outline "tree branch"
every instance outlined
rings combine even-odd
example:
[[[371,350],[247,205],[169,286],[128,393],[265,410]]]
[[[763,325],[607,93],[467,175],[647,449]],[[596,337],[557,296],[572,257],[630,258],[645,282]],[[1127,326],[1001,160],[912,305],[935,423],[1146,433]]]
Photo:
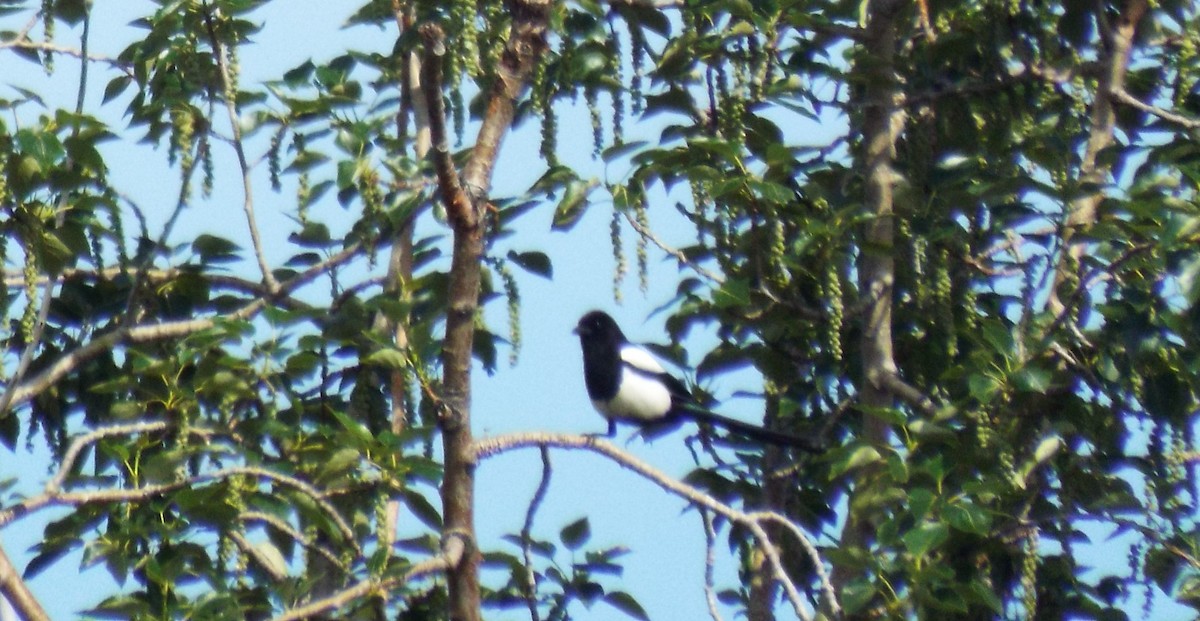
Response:
[[[885,374],[880,379],[882,386],[889,392],[916,409],[926,416],[931,418],[939,414],[939,408],[934,402],[932,398],[917,388],[907,383],[897,374]]]
[[[0,547],[0,606],[5,599],[10,603],[24,621],[50,621],[50,618],[12,563],[4,549]]]
[[[127,267],[110,267],[102,269],[91,269],[71,268],[65,269],[53,278],[42,276],[38,281],[41,285],[61,283],[76,278],[98,281],[110,281],[119,276],[133,273],[144,281],[154,285],[166,283],[189,272],[183,269],[175,268],[141,270]],[[205,273],[201,275],[215,288],[270,298],[275,302],[286,306],[293,310],[314,312],[317,308],[310,304],[279,292],[272,294],[263,282],[242,278],[227,274]],[[331,305],[335,307],[345,303],[346,296],[356,294],[369,287],[381,285],[382,279],[374,278],[347,287],[339,297]],[[20,274],[7,270],[3,278],[7,287],[22,286],[23,278]]]
[[[509,0],[506,4],[510,10],[512,21],[509,39],[496,70],[496,76],[489,93],[487,106],[476,143],[463,174],[463,182],[473,197],[486,196],[490,188],[493,168],[500,146],[511,127],[515,114],[515,102],[528,84],[536,63],[541,62],[547,48],[546,31],[552,0]]]
[[[297,608],[292,609],[279,616],[275,617],[273,621],[297,621],[340,608],[357,599],[375,594],[383,594],[399,586],[433,573],[445,572],[459,565],[464,559],[469,543],[463,537],[450,535],[443,541],[441,554],[413,566],[402,577],[380,579],[372,578],[338,591],[328,596]]]
[[[19,359],[18,364],[3,394],[0,398],[0,416],[4,415],[9,409],[17,395],[17,389],[33,361],[34,355],[41,341],[49,314],[55,283],[52,279],[47,278],[42,288],[42,298],[30,337]],[[33,304],[34,300],[30,299],[28,303]],[[25,260],[31,260],[28,256]]]
[[[233,145],[241,173],[243,196],[243,206],[255,255],[265,284],[270,292],[277,292],[279,286],[266,259],[256,219],[250,167],[244,149],[241,126],[237,105],[237,89],[232,79],[228,64],[228,50],[218,35],[213,20],[213,11],[218,10],[206,1],[204,15],[205,23],[213,49],[218,70],[223,86],[223,97],[231,128]]]
[[[341,535],[361,558],[362,552],[357,543],[353,530],[322,491],[301,479],[260,467],[252,466],[231,467],[180,479],[169,483],[150,485],[127,489],[120,488],[80,491],[62,491],[62,485],[82,448],[102,438],[117,435],[127,435],[166,428],[166,423],[151,422],[103,428],[76,439],[63,463],[55,477],[46,485],[42,493],[0,511],[0,528],[31,513],[49,506],[79,506],[91,504],[117,502],[124,503],[141,501],[177,490],[215,481],[241,476],[267,480],[292,488],[310,497],[314,503],[325,511]],[[207,431],[194,432],[202,435],[212,433]]]
[[[260,297],[229,314],[220,316],[153,324],[145,324],[128,327],[119,327],[60,357],[35,376],[17,385],[13,392],[10,406],[24,403],[49,387],[82,364],[105,352],[124,344],[146,342],[187,335],[216,326],[218,320],[243,320],[252,318],[265,307],[273,295]],[[280,286],[276,295],[286,295],[330,269],[356,256],[363,248],[356,242],[337,254],[297,275]]]
[[[1200,128],[1200,119],[1191,118],[1183,116],[1157,106],[1145,103],[1133,96],[1122,85],[1110,87],[1109,94],[1119,102],[1129,105],[1142,111],[1187,129],[1195,129]]]
[[[475,458],[480,461],[508,451],[530,447],[551,447],[588,450],[606,457],[623,467],[656,484],[668,492],[684,499],[700,508],[708,510],[746,528],[763,548],[776,580],[782,587],[796,615],[804,621],[812,620],[812,613],[804,606],[803,597],[786,572],[778,548],[768,535],[763,526],[765,522],[788,522],[786,517],[769,511],[743,512],[714,498],[697,488],[672,478],[612,444],[594,437],[551,433],[524,433],[506,435],[478,441],[474,448]],[[822,569],[817,572],[830,608],[836,614],[841,614],[832,585]],[[798,526],[789,529],[802,540],[802,546],[808,553],[815,566],[824,563]]]
[[[543,502],[549,487],[552,471],[548,448],[543,446],[540,450],[542,469],[541,477],[538,485],[527,509],[521,533],[521,544],[526,573],[524,588],[531,621],[540,621],[538,610],[536,573],[533,566],[532,551],[532,530],[534,517]]]
[[[715,589],[714,582],[715,551],[716,535],[711,512],[701,507],[699,512],[702,519],[705,536],[705,555],[704,590],[708,611],[712,621],[723,621],[718,609],[718,600]]]
[[[25,37],[21,37],[16,39],[0,43],[0,50],[9,49],[22,49],[59,54],[79,59],[85,62],[94,62],[108,65],[131,77],[133,76],[132,66],[116,58],[100,55],[95,55],[78,48],[69,47],[47,42],[34,41]]]
[[[396,115],[396,134],[399,141],[407,134],[407,112],[411,110],[415,132],[412,155],[418,160],[426,159],[432,147],[429,113],[421,78],[422,66],[420,54],[416,50],[403,52],[400,61],[402,65],[397,85],[401,99],[401,106]],[[394,232],[383,291],[395,297],[407,309],[411,301],[410,285],[414,269],[414,222],[419,210],[414,210],[413,215]],[[407,403],[412,372],[407,369],[391,369],[389,380],[391,406],[390,419],[392,433],[401,435],[410,422]],[[400,318],[381,312],[376,315],[374,328],[389,335],[398,350],[408,355],[410,314],[406,310]],[[410,3],[403,0],[391,0],[391,9],[398,31],[398,42],[411,30],[415,19]],[[395,539],[399,522],[401,502],[394,498],[387,502],[381,545],[390,546]]]
[[[864,202],[870,217],[862,234],[859,264],[860,289],[869,303],[863,316],[859,345],[861,352],[861,379],[858,388],[861,403],[868,409],[893,408],[895,395],[885,386],[887,378],[900,376],[895,359],[892,326],[895,273],[894,238],[894,167],[896,139],[904,124],[905,113],[898,105],[899,91],[894,62],[900,8],[906,4],[898,0],[869,0],[863,45],[868,61],[857,67],[866,84],[861,93],[864,101],[882,103],[865,107],[861,120],[862,148],[855,158],[865,177]],[[851,512],[842,534],[841,547],[866,553],[875,537],[875,522],[867,512]],[[881,418],[871,416],[863,421],[863,441],[884,446],[890,439],[889,427]],[[834,568],[833,584],[840,590],[846,588],[860,568],[852,562],[842,562]],[[850,497],[851,505],[855,502],[857,487]],[[865,473],[859,480],[870,479]]]
[[[437,23],[427,22],[418,29],[426,52],[420,64],[420,87],[423,94],[428,116],[434,167],[437,175],[440,194],[449,219],[464,228],[474,228],[477,224],[477,218],[472,199],[463,188],[450,151],[446,120],[442,73],[443,58],[446,52],[444,31]]]
[[[277,516],[257,511],[244,511],[237,517],[241,521],[257,521],[262,522],[285,534],[305,548],[324,557],[331,565],[338,568],[344,573],[349,573],[349,568],[328,549],[315,543],[312,538],[308,537]]]
[[[1095,11],[1105,45],[1101,47],[1100,65],[1102,69],[1098,77],[1097,95],[1092,101],[1089,116],[1088,138],[1079,167],[1078,183],[1088,191],[1069,202],[1061,238],[1061,248],[1047,300],[1047,307],[1054,316],[1063,316],[1069,311],[1060,298],[1060,288],[1071,279],[1087,246],[1087,242],[1076,240],[1074,235],[1087,229],[1098,220],[1098,208],[1105,194],[1101,189],[1110,174],[1111,166],[1103,161],[1100,154],[1113,143],[1116,118],[1112,94],[1124,92],[1127,70],[1133,50],[1137,26],[1148,7],[1148,0],[1129,0],[1122,4],[1121,12],[1115,24],[1107,23],[1105,2],[1098,2]]]
[[[444,470],[441,489],[445,533],[459,533],[469,545],[467,561],[448,572],[449,618],[453,621],[478,621],[481,617],[481,598],[478,569],[480,556],[474,543],[474,457],[470,418],[472,353],[479,302],[485,227],[481,218],[500,146],[514,120],[516,99],[527,86],[534,66],[547,48],[546,32],[551,0],[508,0],[505,4],[511,16],[510,34],[495,70],[479,132],[462,177],[462,189],[455,185],[457,178],[448,171],[438,173],[446,180],[440,189],[444,200],[453,199],[447,206],[454,235],[447,298],[446,326],[442,349],[443,397],[438,420],[443,442]],[[423,72],[429,79],[423,86],[428,99],[435,149],[445,150],[444,123],[436,112],[441,103],[441,84],[432,59],[427,58]],[[439,50],[439,29],[430,29],[424,39],[428,50],[436,55]],[[437,127],[441,122],[443,130],[439,140]],[[435,161],[444,156],[435,153]]]
[[[664,252],[673,257],[682,265],[686,266],[707,279],[718,285],[724,284],[725,278],[720,274],[710,271],[691,260],[680,250],[663,242],[653,231],[643,225],[626,210],[623,214],[626,220],[638,234],[658,247]]]

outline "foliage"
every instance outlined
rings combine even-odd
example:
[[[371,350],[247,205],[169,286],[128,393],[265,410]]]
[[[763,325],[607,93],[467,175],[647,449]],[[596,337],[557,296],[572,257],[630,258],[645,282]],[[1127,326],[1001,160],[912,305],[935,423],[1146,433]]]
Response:
[[[523,215],[544,212],[552,229],[571,236],[587,211],[609,210],[618,284],[627,274],[625,243],[630,234],[641,278],[655,243],[680,262],[680,279],[666,319],[676,352],[693,330],[715,332],[719,341],[694,368],[702,387],[750,368],[762,379],[764,424],[824,439],[826,452],[808,457],[710,441],[687,481],[726,503],[773,507],[813,534],[851,523],[821,547],[850,616],[1120,618],[1163,595],[1197,608],[1200,542],[1196,521],[1197,271],[1200,22],[1191,3],[867,2],[709,0],[666,3],[582,0],[551,3],[548,43],[517,103],[517,118],[540,123],[545,174],[520,196],[489,196],[480,302],[505,300],[511,324],[503,337],[475,318],[474,357],[491,371],[505,343],[517,363],[522,277],[553,275],[552,258],[537,249],[498,249]],[[0,254],[5,258],[5,380],[0,439],[9,451],[44,441],[61,469],[42,494],[0,495],[0,528],[54,503],[72,510],[48,526],[25,575],[36,574],[75,549],[129,586],[90,611],[109,618],[272,616],[349,584],[390,584],[346,603],[345,615],[426,618],[447,596],[437,587],[405,581],[412,567],[439,550],[444,453],[437,450],[451,278],[444,173],[419,147],[423,105],[411,88],[410,53],[430,61],[416,26],[436,22],[444,32],[445,132],[471,153],[492,94],[512,78],[501,56],[531,14],[532,0],[367,1],[349,23],[401,31],[394,45],[311,59],[272,79],[248,85],[240,67],[270,5],[266,0],[161,1],[135,23],[145,34],[104,62],[83,63],[103,74],[105,106],[123,106],[129,125],[115,128],[87,107],[60,107],[27,90],[4,103],[13,121],[0,121]],[[493,606],[525,605],[550,619],[569,618],[569,603],[603,601],[633,618],[646,618],[635,586],[611,587],[621,547],[584,550],[590,531],[586,518],[559,531],[560,548],[526,532],[508,539],[537,563],[481,541],[485,566],[507,570],[483,591]],[[242,183],[249,230],[267,196],[293,221],[283,257],[268,257],[259,243],[172,229],[179,212],[203,202],[224,173]],[[61,25],[86,33],[90,3],[0,1],[5,57],[62,72]],[[140,140],[162,148],[177,176],[177,195],[158,205],[133,204],[111,180],[109,141],[128,146]],[[744,571],[722,599],[755,613],[776,600],[749,532],[727,529]],[[590,123],[594,157],[620,174],[601,183],[559,157],[562,125]],[[1082,563],[1077,547],[1101,533],[1116,533],[1129,561],[1126,572],[1100,576]],[[695,228],[672,248],[649,230],[649,213],[678,212]],[[791,580],[814,588],[819,576],[803,554],[785,549]],[[395,543],[393,502],[404,506],[423,535]],[[161,231],[145,224],[151,209],[172,211]],[[587,113],[560,119],[581,94]],[[250,165],[262,157],[269,191]],[[867,329],[882,316],[890,332]]]

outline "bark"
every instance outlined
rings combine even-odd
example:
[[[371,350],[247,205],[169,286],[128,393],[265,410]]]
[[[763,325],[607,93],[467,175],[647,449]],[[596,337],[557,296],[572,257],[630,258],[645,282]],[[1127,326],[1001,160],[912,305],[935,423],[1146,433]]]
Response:
[[[872,215],[863,232],[859,269],[861,290],[869,302],[864,314],[860,345],[862,362],[859,398],[864,410],[893,407],[894,399],[887,380],[898,375],[893,353],[892,322],[892,299],[894,279],[893,167],[896,138],[903,124],[904,114],[898,106],[899,94],[894,68],[898,14],[904,3],[894,0],[872,0],[869,5],[862,43],[863,53],[855,69],[863,80],[861,130],[863,141],[857,160],[865,179],[865,206]],[[875,526],[870,517],[855,511],[857,488],[850,497],[851,510],[842,537],[841,548],[866,552],[871,543]],[[887,424],[868,413],[864,418],[862,441],[881,446],[889,441]],[[860,573],[854,564],[841,563],[834,568],[833,581],[836,591],[841,592]],[[869,467],[858,474],[858,481],[867,481],[873,476]]]
[[[429,126],[429,116],[420,81],[421,61],[418,52],[408,52],[402,57],[403,67],[400,88],[406,107],[411,110],[415,131],[413,154],[416,159],[425,159],[431,147],[431,136]],[[409,287],[413,274],[413,218],[411,218],[394,234],[386,281],[387,292],[403,301],[410,299]],[[391,410],[391,430],[397,434],[402,433],[408,424],[408,413],[404,405],[408,395],[409,377],[405,371],[394,369],[390,376]],[[388,321],[381,315],[375,329],[390,333],[397,348],[402,351],[408,350],[407,316],[397,321]],[[413,27],[412,8],[400,0],[392,0],[392,10],[401,35]],[[388,502],[385,532],[389,542],[394,538],[398,520],[400,505],[398,500]],[[397,133],[403,133],[405,109],[397,116]]]
[[[776,618],[774,611],[778,593],[778,585],[773,578],[770,566],[760,543],[756,545],[750,560],[751,571],[747,612],[747,621],[772,621]],[[768,511],[779,511],[786,514],[786,508],[790,479],[771,475],[787,465],[785,456],[778,446],[767,446],[764,450],[763,473],[762,508]],[[779,419],[780,398],[776,387],[769,383],[764,387],[766,396],[764,422],[769,427]],[[777,524],[764,527],[773,541],[784,541],[782,530]]]
[[[506,4],[513,17],[512,29],[491,88],[477,140],[461,178],[453,166],[446,133],[440,55],[446,53],[441,31],[435,24],[427,24],[420,29],[427,53],[422,68],[422,86],[428,107],[433,156],[441,195],[453,233],[453,250],[447,303],[446,332],[443,348],[443,402],[438,423],[442,431],[445,466],[442,493],[445,538],[458,537],[470,542],[461,562],[450,569],[447,576],[450,603],[449,617],[454,621],[480,621],[479,557],[474,530],[474,453],[470,422],[472,349],[479,294],[486,221],[483,217],[496,156],[513,122],[516,99],[527,86],[534,66],[546,49],[546,24],[550,0],[511,0]]]
[[[19,616],[27,621],[49,621],[50,618],[12,564],[4,550],[0,548],[0,598],[7,599]]]
[[[1079,167],[1079,184],[1088,191],[1069,203],[1065,224],[1061,234],[1061,251],[1047,305],[1049,310],[1056,316],[1062,316],[1070,311],[1059,297],[1070,294],[1062,288],[1068,283],[1078,281],[1078,265],[1087,248],[1086,242],[1075,240],[1076,234],[1083,232],[1098,220],[1098,207],[1104,198],[1103,185],[1108,181],[1112,166],[1100,159],[1101,152],[1113,145],[1116,117],[1113,103],[1114,95],[1125,92],[1126,76],[1138,25],[1148,8],[1148,0],[1126,0],[1115,23],[1109,24],[1104,14],[1104,3],[1098,3],[1097,18],[1102,41],[1100,64],[1102,68],[1098,78],[1097,91],[1090,110],[1088,139]]]

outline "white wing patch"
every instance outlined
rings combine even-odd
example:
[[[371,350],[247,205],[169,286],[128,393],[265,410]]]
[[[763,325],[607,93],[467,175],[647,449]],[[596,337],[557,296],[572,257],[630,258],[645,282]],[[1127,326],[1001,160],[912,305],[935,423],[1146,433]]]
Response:
[[[637,369],[653,374],[664,373],[665,371],[661,364],[646,349],[632,345],[623,345],[620,350],[620,357],[627,364]]]
[[[594,406],[608,418],[627,419],[650,422],[663,418],[671,408],[672,397],[668,388],[657,378],[648,376],[665,372],[663,367],[648,351],[635,346],[627,345],[621,348],[620,354],[623,362],[620,386],[617,395],[605,403],[593,400]]]
[[[652,422],[663,418],[671,408],[671,394],[662,382],[627,368],[623,368],[620,387],[617,395],[607,402],[593,401],[593,405],[608,418],[627,419],[638,421]]]

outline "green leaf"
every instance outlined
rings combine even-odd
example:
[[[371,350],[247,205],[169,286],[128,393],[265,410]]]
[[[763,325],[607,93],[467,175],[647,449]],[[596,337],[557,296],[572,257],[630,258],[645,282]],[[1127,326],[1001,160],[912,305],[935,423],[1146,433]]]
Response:
[[[382,366],[388,368],[399,370],[408,369],[409,363],[407,356],[399,350],[394,348],[385,348],[373,352],[362,361],[367,364]]]
[[[830,467],[830,478],[836,478],[847,472],[876,462],[882,459],[881,453],[874,446],[863,444],[846,446],[839,450]]]
[[[908,496],[908,510],[912,517],[917,521],[924,519],[932,505],[935,497],[933,491],[927,488],[916,488],[909,491]]]
[[[152,616],[150,606],[140,594],[123,595],[125,594],[107,598],[94,608],[83,612],[87,618],[104,619],[125,620]]]
[[[649,617],[643,607],[638,603],[634,597],[624,591],[609,592],[603,597],[603,601],[629,616],[640,621],[649,621]]]
[[[1052,372],[1047,369],[1027,365],[1015,373],[1012,377],[1013,382],[1019,391],[1043,394],[1050,388],[1052,380]]]
[[[574,227],[586,210],[587,198],[591,191],[596,185],[596,181],[586,181],[574,179],[567,182],[562,192],[562,197],[556,207],[551,228],[556,231],[567,231]]]
[[[362,461],[362,456],[358,449],[351,447],[344,447],[333,452],[333,454],[320,461],[317,465],[317,480],[323,483],[338,480],[345,475],[349,475],[354,469],[356,465]]]
[[[642,141],[632,141],[630,142],[625,142],[608,147],[601,153],[601,157],[604,162],[609,163],[623,156],[641,149],[649,143]]]
[[[877,592],[876,586],[865,580],[858,580],[853,582],[843,589],[841,596],[841,602],[844,612],[848,614],[852,614],[861,611],[869,605],[874,598]]]
[[[1039,464],[1046,462],[1059,452],[1063,445],[1062,439],[1056,435],[1043,439],[1037,446],[1034,453],[1034,463]]]
[[[39,546],[43,550],[33,558],[26,564],[23,575],[26,580],[34,578],[43,571],[54,564],[65,555],[73,549],[78,547],[77,543],[73,545],[50,545],[48,546],[43,543]]]
[[[763,200],[777,204],[785,205],[795,202],[795,194],[792,189],[780,184],[766,181],[754,180],[750,180],[749,185],[754,192]]]
[[[200,256],[202,262],[206,263],[230,261],[239,259],[237,253],[240,249],[238,245],[226,239],[208,234],[201,234],[192,242],[192,250]]]
[[[434,529],[441,529],[443,524],[442,517],[436,508],[421,494],[411,489],[405,489],[401,491],[401,496],[405,504],[413,514],[416,517],[427,526]]]
[[[939,546],[947,540],[949,535],[949,528],[945,523],[925,521],[901,537],[906,549],[915,556],[920,557],[927,555],[930,551]]]
[[[475,332],[472,344],[472,352],[474,357],[482,364],[484,369],[489,375],[495,372],[496,368],[498,352],[497,351],[497,343],[501,338],[487,330],[477,329]]]
[[[343,191],[353,188],[358,177],[359,163],[357,160],[344,160],[337,163],[337,172],[336,183],[339,191]]]
[[[748,281],[741,279],[729,279],[716,290],[713,295],[713,302],[715,306],[722,309],[736,307],[743,307],[749,304],[750,300],[750,286]]]
[[[976,600],[984,605],[998,616],[1002,615],[1004,611],[1004,606],[1003,602],[996,594],[990,586],[980,580],[972,580],[969,585],[970,593],[974,596]]]
[[[16,141],[22,153],[33,157],[42,170],[48,170],[54,168],[65,155],[66,151],[62,143],[54,133],[46,131],[36,131],[29,129],[22,129],[17,132]]]
[[[54,274],[60,273],[75,254],[64,244],[54,232],[43,229],[39,229],[37,235],[34,246],[38,254],[39,259],[43,262],[47,271]]]
[[[987,321],[980,324],[982,336],[987,343],[991,345],[996,353],[1006,357],[1012,353],[1015,347],[1013,336],[1011,329],[1006,325],[997,321]]]
[[[315,71],[315,65],[311,60],[307,60],[302,64],[284,73],[283,80],[286,85],[292,88],[299,88],[309,84]]]
[[[332,414],[345,430],[349,432],[361,445],[368,445],[374,442],[374,436],[364,423],[353,418],[343,411],[339,410],[333,410]]]
[[[66,23],[74,26],[80,23],[86,16],[91,6],[91,2],[85,2],[85,0],[57,0],[53,5],[55,15]]]
[[[111,80],[106,86],[102,99],[102,103],[106,103],[115,98],[125,91],[132,82],[132,78],[125,76],[121,76]]]
[[[553,270],[550,258],[545,253],[533,251],[518,253],[512,251],[508,251],[507,258],[531,273],[551,279],[553,275]]]
[[[950,526],[961,531],[981,535],[988,535],[991,525],[991,516],[984,508],[973,502],[960,500],[946,506],[943,513]]]
[[[968,388],[972,397],[982,403],[987,403],[999,390],[1002,385],[989,375],[978,373],[972,373],[968,378]]]
[[[590,524],[588,518],[584,517],[569,524],[560,531],[560,539],[568,549],[574,550],[579,548],[590,539]]]

